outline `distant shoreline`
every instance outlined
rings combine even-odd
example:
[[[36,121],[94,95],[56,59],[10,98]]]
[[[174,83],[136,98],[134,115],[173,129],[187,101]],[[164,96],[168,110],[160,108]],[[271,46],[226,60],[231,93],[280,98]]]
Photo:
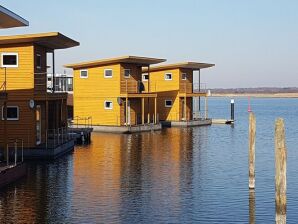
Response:
[[[247,97],[264,98],[298,98],[298,93],[213,93],[212,92],[211,97]]]

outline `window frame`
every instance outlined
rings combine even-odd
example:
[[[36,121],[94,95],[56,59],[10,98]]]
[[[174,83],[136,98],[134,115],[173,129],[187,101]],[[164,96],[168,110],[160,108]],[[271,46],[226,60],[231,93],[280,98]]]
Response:
[[[88,69],[83,69],[81,70],[80,71],[80,78],[83,79],[87,79],[89,76],[88,72],[89,74]],[[82,76],[82,72],[86,72],[86,76]]]
[[[187,80],[187,73],[181,73],[181,80]],[[185,75],[185,78],[182,77]]]
[[[10,52],[4,52],[2,53],[1,54],[1,67],[4,68],[18,68],[19,66],[19,55],[18,53]],[[4,56],[10,56],[12,55],[16,56],[16,65],[4,65],[4,59],[3,61]]]
[[[173,106],[173,100],[169,99],[166,99],[165,102],[165,107],[170,108]],[[171,104],[172,105],[167,105],[167,100],[169,102],[170,100]]]
[[[165,73],[164,77],[166,81],[171,81],[173,77],[172,78],[172,73],[166,72],[168,73]],[[171,78],[169,79],[168,80],[167,75],[171,75]]]
[[[36,55],[36,67],[37,69],[41,69],[42,65],[42,60],[41,55],[42,54],[38,53]],[[40,64],[39,66],[37,62],[39,61],[37,60],[38,56],[40,59]]]
[[[7,106],[7,110],[9,108],[16,108],[17,110],[17,117],[15,118],[8,118],[8,116],[6,120],[9,121],[18,121],[19,119],[19,113],[20,115],[19,110],[19,106]],[[2,115],[2,120],[4,120],[4,106],[2,106],[2,111],[1,109],[2,113],[1,112]]]
[[[129,78],[131,77],[131,69],[124,69],[124,78],[128,79]],[[125,74],[126,71],[129,71],[129,75],[127,77]]]
[[[105,100],[104,103],[104,109],[107,110],[112,110],[113,108],[113,101],[109,100]],[[106,107],[106,103],[109,102],[110,102],[111,107]]]
[[[149,74],[148,73],[144,73],[143,75],[142,73],[142,81],[147,82],[148,82],[149,78]],[[148,76],[148,79],[144,79],[145,76]]]
[[[104,78],[112,78],[113,76],[113,69],[104,69]],[[111,71],[112,72],[111,76],[106,76],[106,71]]]

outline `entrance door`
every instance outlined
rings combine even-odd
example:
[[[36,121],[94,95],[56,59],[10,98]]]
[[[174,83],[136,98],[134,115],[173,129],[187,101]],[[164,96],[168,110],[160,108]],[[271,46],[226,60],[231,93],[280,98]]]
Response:
[[[186,118],[185,113],[186,115],[185,106],[185,100],[183,99],[181,99],[182,113],[181,118],[182,120],[186,120]]]
[[[36,108],[36,143],[38,146],[41,142],[41,109],[40,105],[37,105]]]

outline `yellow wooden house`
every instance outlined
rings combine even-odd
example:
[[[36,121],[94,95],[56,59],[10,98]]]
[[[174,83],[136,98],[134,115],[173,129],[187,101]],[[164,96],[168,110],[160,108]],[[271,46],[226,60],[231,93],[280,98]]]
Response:
[[[7,36],[0,36],[0,117],[0,146],[2,150],[7,148],[8,145],[15,141],[21,141],[29,156],[29,149],[46,148],[55,148],[64,143],[66,138],[65,133],[67,126],[67,111],[66,107],[67,93],[57,93],[52,89],[47,89],[47,74],[49,71],[55,75],[55,50],[69,48],[80,45],[79,43],[57,32],[33,34]],[[32,156],[39,155],[33,152]],[[60,153],[59,151],[54,153]]]
[[[112,58],[93,61],[66,65],[65,67],[74,69],[74,93],[73,97],[74,111],[74,120],[76,123],[76,118],[91,117],[94,130],[102,131],[121,132],[129,132],[155,129],[159,129],[160,127],[157,121],[157,94],[148,90],[149,81],[147,76],[142,76],[142,68],[166,61],[163,59],[132,56],[124,56],[122,57]],[[122,129],[116,129],[110,127],[122,127]],[[152,108],[148,107],[152,104]],[[152,125],[144,125],[149,123]]]
[[[207,101],[207,93],[206,89],[203,89],[200,80],[201,70],[206,68],[213,67],[214,64],[191,62],[182,62],[184,63],[169,64],[151,67],[148,73],[148,68],[143,68],[143,74],[148,75],[149,73],[150,91],[157,93],[157,104],[159,119],[162,121],[170,122],[174,125],[197,125],[196,123],[200,124],[203,122],[196,122],[190,123],[197,118],[201,118],[203,117],[195,114],[193,100],[196,97],[200,98],[204,96]],[[207,112],[205,116],[204,118],[207,118]],[[198,77],[194,78],[196,74]],[[200,101],[199,106],[200,108]]]

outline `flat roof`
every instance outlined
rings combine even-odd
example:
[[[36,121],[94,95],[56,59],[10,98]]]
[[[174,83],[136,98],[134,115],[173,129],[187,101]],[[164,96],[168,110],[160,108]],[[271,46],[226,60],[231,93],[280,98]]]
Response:
[[[168,64],[152,67],[150,67],[150,71],[159,71],[166,70],[183,68],[186,69],[198,70],[215,66],[215,64],[206,63],[196,62],[180,62],[182,63]],[[145,68],[144,67],[143,72],[147,72],[148,70],[149,69]]]
[[[29,22],[20,16],[9,10],[0,5],[0,29],[6,28],[19,27],[24,26],[28,26],[29,24]]]
[[[104,59],[86,62],[71,64],[64,65],[64,67],[76,69],[79,68],[83,68],[100,66],[104,65],[122,63],[137,64],[143,66],[147,66],[147,65],[160,63],[166,61],[166,59],[151,58],[147,57],[131,56],[122,56],[120,57],[119,57]]]
[[[28,34],[20,35],[4,36],[0,36],[0,45],[10,44],[29,43],[35,43],[53,50],[56,49],[63,49],[78,46],[80,43],[76,41],[65,36],[58,32],[50,32],[48,33]]]

